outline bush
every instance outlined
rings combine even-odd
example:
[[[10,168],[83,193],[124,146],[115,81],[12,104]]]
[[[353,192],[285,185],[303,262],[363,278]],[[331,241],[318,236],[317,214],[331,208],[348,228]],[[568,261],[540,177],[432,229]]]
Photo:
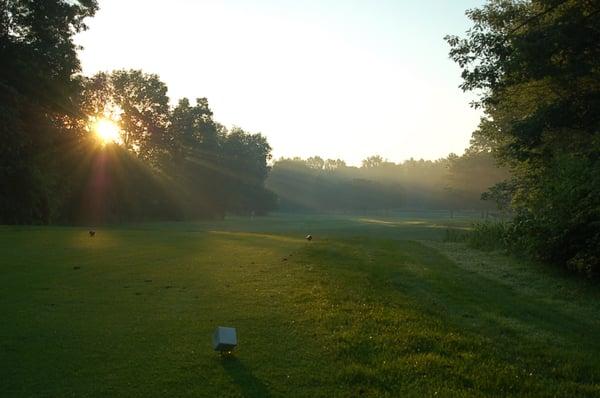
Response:
[[[475,222],[470,230],[447,229],[445,239],[446,242],[465,242],[471,247],[482,250],[489,250],[508,249],[510,246],[510,238],[512,231],[512,225],[507,222],[497,221]]]
[[[509,249],[509,238],[511,231],[511,224],[507,222],[500,222],[492,221],[490,222],[479,222],[474,224],[472,229],[467,237],[467,244],[472,247],[483,250]]]
[[[492,221],[475,223],[470,231],[447,229],[444,241],[449,242],[466,242],[470,247],[482,250],[505,250],[517,255],[523,255],[543,262],[557,264],[565,267],[571,271],[592,278],[600,278],[600,232],[585,240],[583,245],[577,243],[582,233],[576,234],[573,230],[565,229],[559,235],[556,230],[548,229],[529,215],[522,213],[511,222],[500,222]],[[586,229],[585,233],[590,233]]]
[[[445,242],[466,242],[469,234],[469,232],[461,229],[447,229],[446,231],[446,235],[444,239]]]
[[[520,187],[513,202],[514,218],[509,222],[487,222],[475,224],[466,237],[459,238],[475,248],[488,250],[505,248],[514,254],[523,255],[538,261],[557,265],[590,278],[600,276],[600,186],[600,160],[596,161],[565,155],[555,157],[552,165],[534,175],[529,172],[530,183]],[[460,239],[450,236],[455,242]]]
[[[587,158],[564,155],[555,158],[552,166],[544,171],[543,175],[537,176],[537,189],[529,189],[518,204],[516,215],[513,222],[514,226],[510,239],[515,249],[542,261],[560,265],[589,277],[598,276],[600,271],[600,159],[593,161]]]

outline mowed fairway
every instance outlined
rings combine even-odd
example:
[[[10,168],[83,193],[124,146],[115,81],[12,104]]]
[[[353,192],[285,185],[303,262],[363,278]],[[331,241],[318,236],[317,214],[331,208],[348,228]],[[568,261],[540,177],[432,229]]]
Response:
[[[410,215],[390,217],[276,216],[260,219],[236,219],[211,223],[154,224],[99,229],[92,239],[83,228],[37,227],[0,227],[0,396],[31,397],[139,397],[304,396],[308,397],[411,396],[583,396],[600,396],[600,287],[540,267],[511,260],[500,254],[474,251],[460,244],[442,243],[446,226],[465,227],[469,222]],[[221,359],[211,348],[211,334],[217,325],[237,327],[240,344],[233,358]],[[308,232],[316,238],[310,243],[303,239]]]

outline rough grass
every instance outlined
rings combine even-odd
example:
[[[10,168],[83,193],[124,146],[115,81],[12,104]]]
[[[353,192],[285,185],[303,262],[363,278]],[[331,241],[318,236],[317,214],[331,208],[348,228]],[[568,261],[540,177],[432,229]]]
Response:
[[[326,396],[600,396],[600,295],[596,286],[528,264],[515,262],[499,254],[474,251],[458,243],[442,243],[447,225],[468,225],[463,221],[401,215],[394,217],[321,217],[281,216],[252,221],[235,219],[219,223],[160,224],[99,229],[96,238],[89,238],[85,230],[70,228],[0,228],[0,312],[3,317],[0,329],[1,396],[179,396]],[[217,325],[238,327],[240,345],[234,358],[223,360],[210,349],[210,335]],[[301,238],[310,232],[316,239],[309,243]]]

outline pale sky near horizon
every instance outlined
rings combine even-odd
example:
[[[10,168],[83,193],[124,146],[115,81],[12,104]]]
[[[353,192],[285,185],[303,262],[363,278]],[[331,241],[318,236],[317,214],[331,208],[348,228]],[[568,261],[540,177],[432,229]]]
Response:
[[[447,34],[462,34],[471,25],[464,13],[466,9],[480,6],[484,0],[361,1],[223,0],[99,0],[100,10],[88,23],[90,29],[76,37],[76,42],[85,48],[80,54],[84,75],[124,68],[134,68],[157,74],[169,87],[169,97],[174,104],[180,97],[207,97],[217,121],[229,127],[236,125],[252,132],[261,132],[269,139],[275,158],[318,155],[324,158],[340,158],[355,166],[367,156],[377,153],[395,163],[410,158],[438,159],[452,152],[461,154],[468,145],[471,134],[478,124],[480,113],[468,106],[473,97],[460,91],[460,69],[448,57],[448,46],[442,38]]]

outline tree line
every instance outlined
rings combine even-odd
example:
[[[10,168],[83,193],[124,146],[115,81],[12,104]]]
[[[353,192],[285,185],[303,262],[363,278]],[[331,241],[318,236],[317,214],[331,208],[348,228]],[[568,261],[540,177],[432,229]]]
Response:
[[[156,75],[137,70],[119,70],[90,77],[82,77],[73,36],[86,29],[85,20],[94,15],[98,7],[96,0],[64,1],[3,0],[0,12],[0,129],[0,223],[98,223],[205,217],[223,217],[226,212],[263,214],[275,205],[275,196],[263,187],[268,173],[271,149],[265,137],[235,127],[229,130],[215,121],[206,97],[192,102],[185,98],[171,107],[167,93],[167,87]],[[121,142],[114,144],[100,142],[92,132],[93,120],[113,119],[120,129]]]
[[[403,210],[464,210],[493,211],[499,210],[496,201],[481,201],[481,194],[508,177],[506,169],[499,167],[489,151],[472,149],[461,156],[451,154],[447,157],[433,161],[412,159],[399,163],[390,162],[377,155],[366,158],[360,167],[349,166],[341,159],[323,159],[317,156],[306,159],[296,158],[283,158],[276,161],[265,185],[277,194],[279,201],[279,208],[286,211],[347,212],[356,212]]]

